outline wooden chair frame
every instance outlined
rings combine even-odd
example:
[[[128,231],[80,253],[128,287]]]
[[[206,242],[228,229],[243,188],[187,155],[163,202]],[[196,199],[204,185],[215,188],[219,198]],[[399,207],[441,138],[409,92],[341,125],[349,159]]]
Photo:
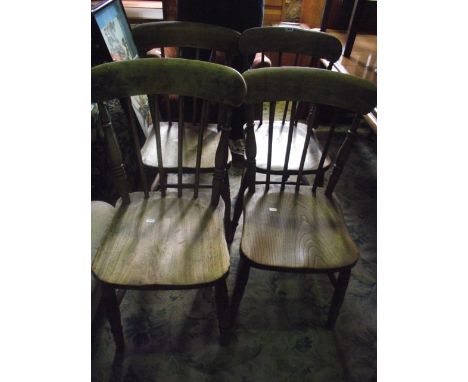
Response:
[[[192,202],[183,195],[183,189],[193,189],[193,201],[199,200],[199,175],[201,152],[202,129],[198,139],[195,183],[182,183],[183,166],[181,152],[183,142],[178,142],[178,181],[176,185],[161,184],[160,193],[150,192],[139,149],[135,116],[129,112],[130,128],[143,188],[143,193],[130,193],[120,151],[105,104],[107,100],[120,99],[129,106],[131,96],[142,94],[149,94],[151,112],[155,123],[159,172],[164,175],[165,171],[161,150],[159,130],[158,95],[173,94],[201,99],[205,102],[219,102],[222,106],[220,123],[221,137],[216,154],[212,190],[206,209],[211,217],[217,210],[227,174],[228,138],[230,130],[230,108],[241,104],[246,90],[245,83],[241,75],[233,69],[216,64],[180,59],[164,60],[142,59],[104,64],[92,68],[92,102],[98,102],[101,125],[103,129],[111,169],[120,197],[111,227],[97,253],[92,266],[93,273],[102,282],[105,307],[118,352],[124,349],[124,341],[119,308],[115,293],[115,288],[124,289],[156,290],[161,289],[194,289],[214,286],[220,333],[220,342],[226,344],[228,327],[227,316],[228,297],[225,280],[229,271],[229,252],[221,230],[218,245],[227,257],[218,268],[218,272],[226,267],[225,271],[216,275],[186,276],[183,281],[159,283],[159,269],[151,270],[142,274],[133,272],[127,265],[137,253],[114,254],[120,249],[119,244],[129,237],[132,242],[124,248],[136,248],[143,237],[129,235],[119,236],[127,216],[129,220],[132,206],[142,206],[143,209],[153,201],[161,201],[170,197],[166,190],[172,187],[177,189],[177,194],[173,193],[170,200],[186,200],[189,206]],[[140,259],[148,258],[154,255],[143,254]],[[148,237],[154,240],[151,229]],[[184,138],[181,130],[180,138]],[[137,209],[137,217],[141,215]],[[141,223],[137,219],[136,226]],[[151,246],[151,241],[145,248]]]
[[[359,256],[358,250],[346,230],[341,211],[332,194],[348,157],[362,115],[373,109],[376,103],[376,88],[372,83],[351,76],[325,70],[310,68],[284,68],[267,68],[247,71],[244,75],[248,89],[245,103],[248,108],[247,137],[247,156],[248,168],[242,180],[234,211],[232,239],[237,222],[244,209],[244,229],[241,241],[239,270],[231,303],[231,320],[235,319],[248,280],[250,267],[266,270],[299,273],[326,273],[335,289],[327,321],[327,328],[333,329],[347,289],[351,271]],[[262,261],[253,260],[254,255],[243,250],[244,241],[254,242],[259,249],[262,238],[246,239],[252,226],[245,227],[245,212],[249,202],[261,199],[263,195],[268,195],[270,188],[274,183],[278,183],[280,188],[278,201],[290,194],[293,199],[303,194],[305,199],[313,202],[324,201],[323,205],[331,205],[334,212],[332,216],[331,231],[344,232],[346,245],[337,246],[340,250],[348,248],[354,253],[344,254],[342,258],[332,259],[328,264],[326,258],[322,258],[318,265],[294,265],[294,253],[284,254],[288,260],[281,263],[284,259],[276,259],[274,254],[266,254]],[[302,152],[300,168],[296,171],[288,171],[289,149],[286,153],[281,182],[270,181],[271,148],[271,139],[268,148],[268,167],[266,173],[266,181],[257,181],[255,126],[253,107],[260,101],[270,102],[274,110],[274,103],[281,100],[304,101],[312,104],[307,123],[308,133]],[[305,158],[316,119],[316,105],[325,105],[347,110],[355,114],[355,118],[337,154],[325,192],[319,193],[317,189],[321,181],[324,161],[335,128],[330,129],[325,147],[309,194],[303,192],[305,186],[301,182]],[[273,227],[259,217],[260,224],[256,231],[267,231]],[[289,215],[289,211],[283,211],[282,219],[289,222],[296,217]],[[312,224],[320,219],[313,214],[308,215],[304,212]],[[297,175],[296,183],[287,181],[289,175]],[[290,130],[293,124],[294,113],[291,114]],[[291,133],[288,138],[288,150],[291,145]],[[331,237],[326,237],[320,239],[329,242]],[[321,244],[317,243],[319,249]]]

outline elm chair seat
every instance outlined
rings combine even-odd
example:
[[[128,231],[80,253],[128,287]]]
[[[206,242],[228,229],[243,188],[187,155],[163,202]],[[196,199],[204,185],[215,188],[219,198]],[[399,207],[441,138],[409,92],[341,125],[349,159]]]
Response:
[[[350,236],[342,216],[342,211],[335,197],[325,197],[323,190],[318,190],[316,195],[312,195],[308,189],[302,188],[299,193],[282,192],[279,186],[272,185],[268,193],[261,187],[257,187],[255,194],[247,194],[244,200],[244,225],[241,244],[241,251],[249,260],[261,266],[295,269],[324,270],[328,271],[332,269],[336,270],[354,265],[359,257],[359,251]]]
[[[165,169],[169,172],[176,170],[178,165],[177,148],[179,131],[178,122],[173,122],[171,126],[165,122],[161,122],[160,126],[161,132],[161,146]],[[212,172],[215,164],[215,155],[220,139],[216,124],[208,124],[204,130],[200,169],[204,172]],[[195,169],[196,165],[197,143],[200,126],[184,123],[183,152],[183,162],[185,170]],[[142,159],[144,165],[152,167],[158,167],[155,133],[152,128],[141,150]],[[228,156],[228,163],[232,159],[229,151]]]
[[[272,150],[275,154],[271,159],[271,174],[282,174],[284,163],[284,159],[287,147],[285,144],[288,138],[289,127],[280,121],[274,121],[273,126]],[[258,172],[263,172],[267,171],[268,165],[269,125],[265,124],[260,125],[256,120],[255,134],[256,133],[257,150],[256,163]],[[300,165],[302,151],[307,133],[307,127],[304,123],[299,123],[294,128],[292,135],[291,150],[288,167],[291,171],[299,169]],[[308,149],[303,170],[305,174],[314,173],[318,169],[321,156],[322,156],[322,149],[317,140],[311,140]],[[326,156],[323,169],[327,170],[331,163],[330,157]]]
[[[120,200],[116,206],[117,212],[105,241],[93,264],[93,272],[102,281],[117,287],[174,286],[185,286],[207,284],[220,279],[229,271],[229,253],[225,242],[223,221],[224,213],[224,206],[221,202],[215,209],[210,206],[210,193],[203,189],[196,200],[188,191],[179,198],[176,191],[168,192],[164,198],[157,192],[151,192],[149,198],[145,199],[143,192],[130,193],[130,205],[122,208]]]

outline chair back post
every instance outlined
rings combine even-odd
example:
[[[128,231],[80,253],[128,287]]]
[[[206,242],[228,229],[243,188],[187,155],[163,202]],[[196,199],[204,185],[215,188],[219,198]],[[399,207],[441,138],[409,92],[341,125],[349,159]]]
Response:
[[[226,169],[228,158],[228,142],[231,129],[231,124],[232,108],[229,106],[223,106],[221,112],[221,127],[220,125],[221,135],[220,140],[215,157],[215,170],[212,183],[213,191],[212,190],[211,205],[215,208],[218,204],[223,188],[229,186],[224,182],[227,169]]]
[[[105,106],[103,102],[98,102],[99,118],[104,134],[106,149],[110,164],[110,169],[123,204],[130,204],[128,181],[119,145],[113,129],[110,116],[106,106]]]
[[[254,193],[255,191],[256,163],[256,156],[257,152],[255,136],[254,127],[255,127],[254,118],[254,105],[246,105],[247,124],[246,129],[246,146],[247,168],[247,173],[248,185],[249,193]]]
[[[349,157],[353,143],[356,138],[356,131],[360,123],[361,115],[356,114],[354,118],[353,122],[350,128],[347,132],[346,137],[337,154],[337,156],[333,166],[333,169],[329,179],[325,193],[327,196],[331,196],[340,177],[344,167]]]
[[[142,186],[144,192],[145,198],[149,198],[149,190],[147,177],[144,168],[140,149],[139,140],[137,129],[137,123],[135,113],[132,107],[130,98],[128,97],[119,100],[126,114],[129,121],[129,131],[131,137],[132,135],[133,148],[138,166],[141,180]]]

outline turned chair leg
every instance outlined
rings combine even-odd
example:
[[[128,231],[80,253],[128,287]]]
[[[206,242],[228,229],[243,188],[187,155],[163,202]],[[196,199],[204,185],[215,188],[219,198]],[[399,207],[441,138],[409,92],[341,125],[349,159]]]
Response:
[[[332,300],[331,305],[329,312],[328,319],[326,327],[330,330],[333,330],[341,307],[344,300],[345,295],[350,277],[351,269],[346,269],[339,272],[338,278],[336,281],[335,289]]]
[[[123,351],[125,346],[119,306],[117,300],[114,288],[106,284],[103,284],[103,301],[106,313],[111,329],[116,346],[117,351]]]
[[[231,302],[230,317],[231,323],[234,323],[238,313],[239,308],[245,289],[248,280],[250,269],[250,265],[248,261],[241,255],[240,257],[237,276],[234,290]]]
[[[243,175],[239,191],[237,197],[235,205],[229,234],[227,238],[227,242],[230,243],[233,241],[238,224],[240,217],[242,213],[243,207],[244,194],[247,187],[247,175]]]
[[[224,179],[223,190],[221,195],[223,199],[225,204],[225,208],[224,225],[226,238],[230,237],[231,231],[231,206],[230,191],[230,187],[228,171],[226,169]],[[228,243],[230,243],[229,240]]]
[[[218,281],[215,285],[215,298],[217,314],[219,328],[220,334],[219,341],[221,346],[226,346],[229,342],[229,314],[228,309],[229,307],[228,292],[225,278]]]

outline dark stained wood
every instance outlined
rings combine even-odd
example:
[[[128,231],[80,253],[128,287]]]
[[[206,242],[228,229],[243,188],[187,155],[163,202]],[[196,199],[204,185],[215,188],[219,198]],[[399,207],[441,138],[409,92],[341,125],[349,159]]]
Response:
[[[233,238],[242,207],[244,220],[240,249],[241,261],[232,300],[231,319],[235,319],[248,277],[250,267],[264,270],[300,273],[326,273],[335,289],[326,328],[333,329],[346,291],[351,269],[359,259],[359,251],[347,229],[339,203],[332,192],[350,150],[352,138],[358,123],[356,118],[335,160],[336,168],[332,174],[326,190],[316,188],[318,183],[314,182],[314,192],[308,187],[299,187],[303,176],[309,143],[316,134],[318,110],[323,105],[340,108],[344,107],[360,115],[373,109],[376,103],[376,87],[367,82],[329,71],[307,68],[282,67],[251,70],[243,74],[248,90],[245,102],[250,112],[247,117],[248,144],[246,150],[249,165],[243,179],[234,211],[231,233],[228,240]],[[286,144],[286,153],[280,185],[273,181],[255,181],[256,172],[261,172],[256,164],[257,147],[255,143],[259,129],[253,129],[253,106],[261,102],[275,102],[281,100],[289,100],[293,102]],[[288,165],[292,142],[296,105],[300,101],[311,104],[304,140],[298,150],[297,181],[287,183],[286,178],[292,174]],[[325,148],[317,158],[315,172],[321,177],[334,128],[334,124],[327,134]],[[337,280],[333,277],[333,272],[340,272]],[[327,78],[322,90],[320,82]],[[249,192],[244,194],[248,186]]]
[[[178,139],[177,156],[178,178],[178,196],[180,197],[182,194],[182,185],[183,165],[184,131],[184,97],[179,97],[179,120],[177,128],[178,132]]]
[[[322,153],[313,185],[312,190],[314,193],[318,186],[323,187],[324,171],[324,166],[332,139],[335,130],[337,118],[337,113],[334,113],[332,119],[332,120],[327,137]]]
[[[111,331],[115,342],[117,351],[122,352],[125,347],[123,332],[119,307],[118,302],[116,296],[115,289],[111,286],[103,284],[103,302],[108,320],[111,327]]]
[[[249,192],[255,192],[255,184],[256,160],[257,148],[255,134],[254,129],[255,125],[253,120],[254,110],[253,106],[251,106],[246,108],[246,112],[248,116],[247,120],[246,133],[246,152],[247,162],[248,184]]]
[[[313,131],[314,123],[316,123],[316,117],[318,113],[316,105],[311,105],[309,113],[307,120],[307,131],[306,136],[304,140],[304,146],[302,152],[301,159],[298,171],[297,178],[296,188],[296,192],[299,192],[300,187],[304,168],[305,160],[308,152],[308,148],[310,143],[310,139]],[[324,157],[323,153],[321,157]],[[319,166],[320,169],[320,163]],[[323,162],[322,165],[323,167]]]
[[[338,280],[336,282],[335,289],[332,300],[327,322],[326,326],[329,330],[333,330],[341,307],[344,300],[344,298],[349,281],[351,272],[351,269],[345,269],[339,272]]]
[[[238,313],[239,308],[245,289],[246,285],[248,281],[250,269],[250,263],[241,253],[238,266],[236,281],[234,290],[231,301],[230,312],[230,317],[231,323],[233,323]]]
[[[289,159],[291,150],[291,146],[294,129],[295,112],[296,110],[297,101],[292,101],[290,120],[288,132],[288,137],[286,145],[286,152],[284,161],[282,183],[282,190],[284,190],[284,181],[285,183],[288,177],[288,171]]]
[[[226,279],[221,279],[216,283],[215,288],[215,298],[217,313],[220,335],[220,345],[224,346],[228,345],[229,341],[229,330],[230,326],[229,321],[229,303],[228,292],[226,283]]]
[[[357,23],[361,16],[364,5],[367,0],[354,0],[354,4],[347,31],[347,37],[343,53],[343,56],[350,57],[353,47],[357,32]]]
[[[269,127],[268,125],[268,143],[267,164],[266,186],[268,190],[270,180],[271,171],[272,149],[273,138],[274,126],[274,122],[275,114],[276,102],[270,102]]]
[[[98,105],[100,122],[104,133],[104,139],[105,139],[107,155],[109,159],[111,170],[118,192],[124,204],[130,203],[128,181],[123,162],[120,148],[112,126],[110,117],[107,109],[103,103],[99,101]]]
[[[160,184],[161,192],[162,196],[165,196],[166,188],[166,181],[164,165],[162,157],[162,152],[160,122],[161,118],[160,118],[158,97],[153,95],[149,95],[148,98],[150,111],[153,123],[153,130],[156,142],[156,153],[158,160],[158,171],[160,175]]]
[[[124,100],[125,110],[129,118],[129,124],[131,132],[132,138],[133,147],[138,166],[143,189],[146,199],[149,195],[149,191],[148,182],[145,171],[143,165],[140,149],[139,140],[137,130],[137,125],[135,119],[135,115],[133,111],[133,108],[131,104],[131,99],[127,97]]]
[[[351,127],[348,131],[345,140],[341,146],[338,152],[337,157],[334,163],[332,172],[329,179],[326,191],[327,196],[332,194],[350,154],[352,146],[356,136],[356,131],[359,125],[361,119],[361,115],[356,115],[354,119]]]
[[[204,101],[202,104],[202,113],[200,127],[198,131],[197,143],[196,150],[196,158],[195,175],[195,179],[194,198],[198,197],[198,193],[200,176],[200,172],[201,158],[203,149],[204,131],[207,124],[207,114],[208,102]],[[195,105],[194,108],[195,111]]]
[[[223,107],[222,114],[221,135],[220,142],[217,149],[215,157],[215,168],[213,178],[213,189],[211,202],[213,206],[217,205],[220,197],[224,189],[227,194],[227,188],[230,184],[224,180],[226,180],[227,168],[226,166],[229,154],[228,141],[231,130],[231,123],[232,109],[228,107]],[[225,211],[230,214],[230,202],[229,205],[229,211]]]
[[[126,180],[119,149],[103,101],[140,94],[148,95],[153,125],[153,154],[157,161],[160,192],[134,192],[129,194],[128,187],[119,189],[123,197],[117,202],[111,224],[93,260],[92,271],[96,278],[107,287],[106,306],[109,320],[118,349],[123,349],[124,342],[118,306],[115,300],[114,289],[189,289],[215,286],[218,317],[222,343],[227,343],[229,336],[228,331],[227,292],[225,280],[229,270],[229,253],[224,230],[229,229],[230,203],[218,203],[224,185],[229,186],[226,174],[228,153],[227,142],[230,126],[230,106],[239,106],[246,90],[242,76],[235,70],[215,64],[176,59],[166,60],[145,59],[98,66],[92,69],[92,99],[99,101],[101,118],[104,122],[106,139],[109,143],[108,153],[114,168],[113,173],[120,178],[120,185]],[[222,105],[225,111],[221,127],[221,137],[216,141],[211,172],[215,172],[212,185],[183,183],[181,174],[186,173],[183,152],[184,146],[187,142],[183,118],[179,129],[166,123],[162,129],[159,101],[167,95],[180,95],[179,91],[187,97],[203,98],[205,111],[209,102]],[[162,133],[174,132],[170,137],[174,142],[173,164],[179,181],[173,185],[177,190],[167,190],[166,157],[162,156]],[[199,188],[198,197],[194,199],[192,189]],[[207,112],[203,112],[202,125],[206,125]],[[195,165],[200,172],[202,154]],[[131,134],[132,140],[137,141],[137,134]],[[157,81],[147,81],[151,77],[161,79]],[[229,198],[229,194],[223,193],[223,199]],[[177,138],[182,138],[183,142],[179,144]],[[219,136],[215,125],[214,132]]]

